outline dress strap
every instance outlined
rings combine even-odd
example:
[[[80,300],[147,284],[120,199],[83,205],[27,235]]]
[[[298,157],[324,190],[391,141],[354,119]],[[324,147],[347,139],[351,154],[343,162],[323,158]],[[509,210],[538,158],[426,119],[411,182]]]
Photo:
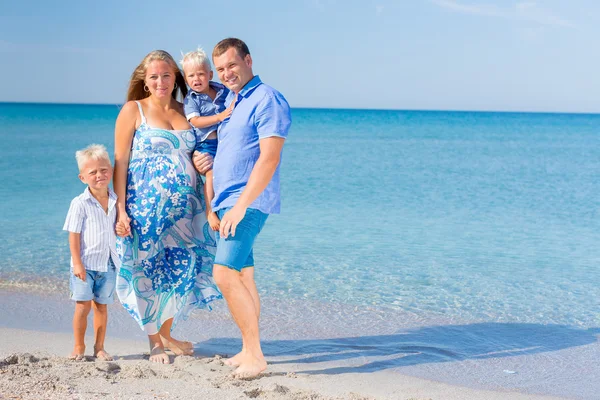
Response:
[[[146,119],[144,115],[142,107],[139,101],[135,101],[135,102],[137,105],[140,113],[141,119],[141,125],[147,124],[146,123]]]

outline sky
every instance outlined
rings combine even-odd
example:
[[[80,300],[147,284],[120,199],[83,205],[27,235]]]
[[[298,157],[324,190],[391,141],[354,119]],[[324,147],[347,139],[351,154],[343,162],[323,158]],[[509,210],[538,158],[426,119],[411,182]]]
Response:
[[[600,3],[596,0],[555,0],[533,1],[492,0],[338,0],[188,1],[124,0],[80,1],[0,0],[0,74],[2,81],[0,102],[123,103],[130,75],[145,55],[155,49],[167,50],[179,61],[182,53],[201,46],[209,53],[218,41],[227,37],[239,37],[247,43],[253,58],[254,74],[283,93],[293,107],[574,112],[600,112]]]

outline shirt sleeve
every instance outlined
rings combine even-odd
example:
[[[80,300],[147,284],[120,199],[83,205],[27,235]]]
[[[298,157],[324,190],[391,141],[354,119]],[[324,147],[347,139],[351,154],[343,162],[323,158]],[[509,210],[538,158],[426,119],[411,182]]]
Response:
[[[81,233],[84,217],[84,212],[83,207],[79,199],[76,198],[72,200],[66,219],[63,230],[75,233]]]
[[[199,106],[199,116],[210,116],[215,115],[217,111],[217,107],[214,106],[213,103],[203,100],[201,100]]]
[[[202,115],[200,113],[200,109],[199,105],[196,100],[191,95],[187,95],[184,99],[184,113],[188,121],[192,118]]]
[[[255,117],[255,124],[259,138],[260,139],[271,137],[278,137],[287,138],[291,123],[291,115],[289,105],[283,95],[276,93],[268,93],[257,106]]]

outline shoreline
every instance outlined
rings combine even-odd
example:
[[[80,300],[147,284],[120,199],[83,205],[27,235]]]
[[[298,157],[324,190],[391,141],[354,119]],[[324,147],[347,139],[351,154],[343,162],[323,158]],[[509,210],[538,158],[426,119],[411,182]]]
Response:
[[[268,372],[253,380],[240,380],[230,377],[231,370],[222,364],[220,355],[170,356],[172,362],[169,366],[147,362],[148,351],[144,340],[129,340],[107,337],[107,349],[113,353],[115,360],[111,362],[95,361],[89,356],[86,361],[70,361],[63,355],[68,353],[72,344],[71,334],[6,328],[0,328],[1,337],[12,339],[0,342],[0,392],[9,398],[15,397],[23,399],[57,399],[72,398],[83,399],[110,398],[145,399],[150,398],[173,399],[199,399],[250,398],[312,400],[339,399],[365,400],[369,399],[454,400],[486,399],[491,400],[513,399],[518,400],[556,400],[560,397],[531,395],[514,392],[477,390],[407,376],[387,371],[381,371],[369,374],[352,373],[335,375],[308,375],[301,371],[313,365],[285,364],[285,357],[268,357],[269,367]],[[89,349],[94,337],[87,335],[86,340]]]
[[[155,396],[172,399],[189,398],[191,392],[203,399],[242,398],[288,399],[409,399],[413,400],[528,399],[535,400],[568,398],[531,394],[516,388],[507,388],[497,385],[491,390],[444,382],[443,369],[439,381],[430,380],[431,371],[419,377],[385,365],[396,365],[397,361],[427,354],[428,350],[414,351],[396,348],[397,335],[384,334],[385,330],[373,322],[382,318],[369,309],[366,315],[372,325],[368,332],[374,336],[357,336],[363,327],[352,330],[351,309],[346,326],[298,326],[291,309],[275,310],[269,299],[261,325],[265,333],[264,348],[269,368],[259,380],[241,381],[229,377],[230,370],[218,358],[233,355],[240,344],[239,335],[223,304],[219,304],[212,313],[199,311],[175,329],[175,336],[194,341],[194,357],[171,357],[172,365],[155,365],[146,360],[148,352],[146,337],[117,301],[109,307],[109,323],[105,349],[117,359],[113,362],[72,362],[65,359],[72,346],[71,320],[73,308],[71,302],[58,294],[42,295],[0,288],[0,335],[8,339],[0,343],[0,393],[12,393],[21,398],[39,398],[35,382],[55,382],[44,386],[51,399],[72,395],[83,399],[94,398],[100,393],[117,398],[143,399]],[[448,369],[473,368],[471,360],[440,362],[434,360],[432,365]],[[86,339],[87,349],[86,356],[90,356],[93,342],[90,317]],[[384,342],[391,342],[389,351]],[[406,321],[407,326],[417,323]]]

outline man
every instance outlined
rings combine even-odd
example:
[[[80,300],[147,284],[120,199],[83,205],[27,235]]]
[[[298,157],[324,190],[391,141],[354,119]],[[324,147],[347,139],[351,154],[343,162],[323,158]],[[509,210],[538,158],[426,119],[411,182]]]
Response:
[[[260,345],[259,328],[260,302],[254,279],[254,261],[252,247],[269,214],[277,214],[280,210],[279,167],[283,145],[291,124],[291,117],[288,103],[278,91],[263,83],[252,71],[252,59],[246,44],[239,39],[227,38],[218,43],[213,50],[213,63],[221,81],[231,92],[225,104],[236,101],[233,113],[220,124],[218,131],[218,148],[214,163],[214,199],[211,205],[220,219],[220,228],[217,234],[217,248],[213,275],[226,300],[231,313],[242,334],[242,351],[224,362],[237,368],[233,374],[241,378],[255,377],[266,369],[267,365]]]

